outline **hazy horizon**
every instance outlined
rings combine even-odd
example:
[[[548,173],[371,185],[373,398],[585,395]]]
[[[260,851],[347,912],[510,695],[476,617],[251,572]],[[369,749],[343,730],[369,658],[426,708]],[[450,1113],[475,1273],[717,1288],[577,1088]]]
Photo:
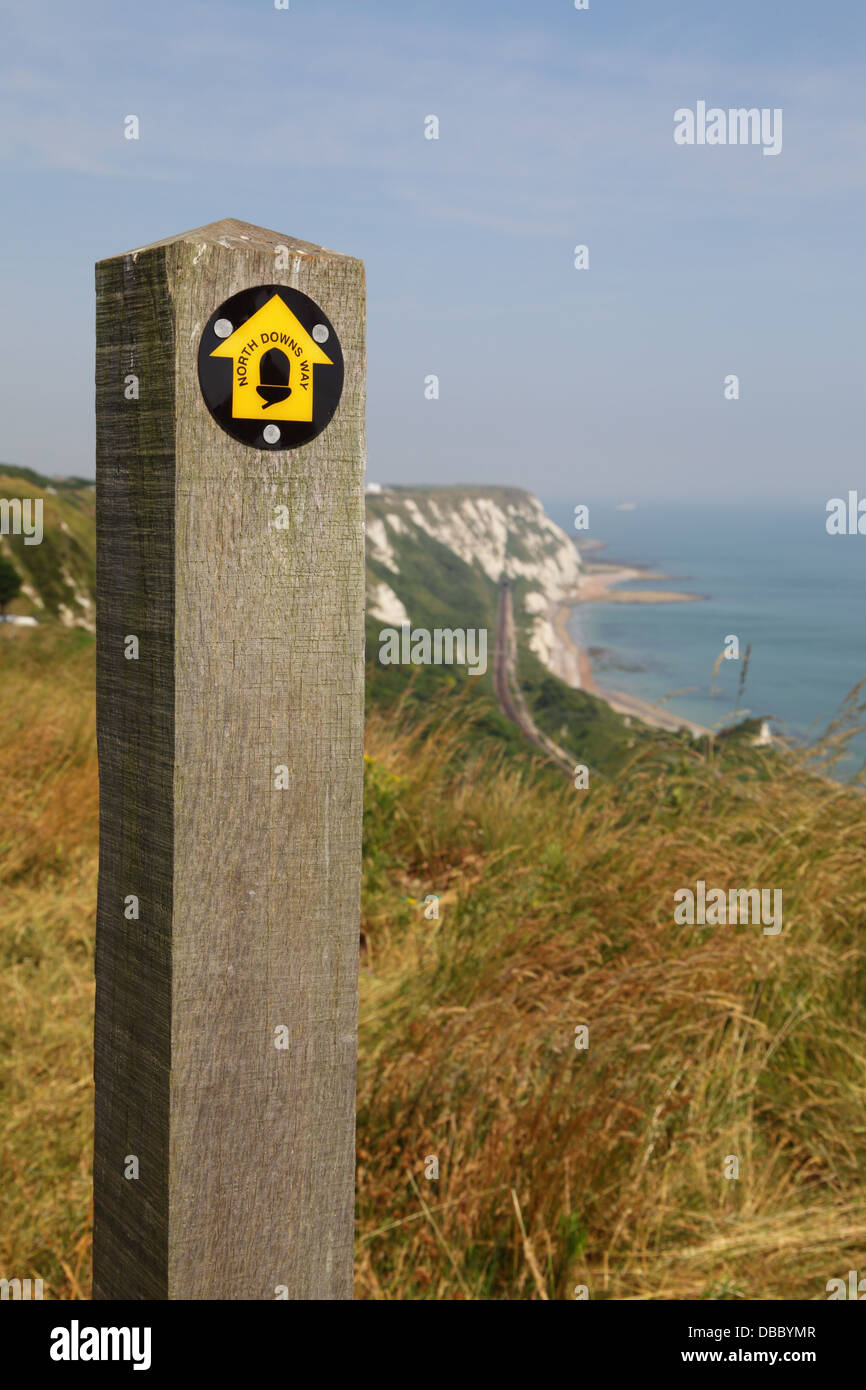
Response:
[[[669,514],[681,511],[692,516],[701,508],[717,511],[729,519],[735,513],[752,516],[757,507],[773,520],[785,515],[799,518],[810,516],[816,520],[818,536],[826,533],[828,490],[819,479],[814,480],[809,493],[779,501],[755,495],[724,497],[656,496],[634,492],[628,495],[602,494],[576,488],[573,495],[555,495],[521,482],[505,482],[499,479],[461,478],[446,482],[423,477],[410,481],[375,477],[368,470],[367,483],[385,488],[430,488],[477,489],[507,487],[519,488],[537,498],[552,519],[554,511],[571,513],[578,502],[590,509],[590,525],[573,535],[579,545],[582,536],[591,539],[598,528],[597,515],[610,516],[620,512],[649,511],[662,508]],[[52,481],[78,479],[89,484],[96,483],[93,474],[56,472],[52,473],[11,459],[0,459],[0,467],[28,467]],[[561,520],[556,523],[570,533],[571,529]]]

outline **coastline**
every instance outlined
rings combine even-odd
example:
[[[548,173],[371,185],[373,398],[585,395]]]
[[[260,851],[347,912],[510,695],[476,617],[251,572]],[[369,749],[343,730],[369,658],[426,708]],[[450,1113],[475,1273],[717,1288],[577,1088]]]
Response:
[[[598,602],[634,603],[672,603],[702,601],[703,596],[679,591],[646,589],[617,592],[614,586],[634,581],[664,580],[672,577],[643,568],[622,566],[604,562],[595,562],[588,565],[578,578],[578,587],[567,601],[571,607],[579,603]]]
[[[601,699],[612,709],[629,719],[635,718],[652,727],[674,733],[685,727],[695,737],[711,736],[713,731],[693,721],[624,693],[600,688],[595,680],[591,661],[587,652],[576,644],[567,629],[567,620],[572,609],[580,604],[594,602],[677,602],[700,601],[702,596],[662,590],[645,590],[615,593],[613,586],[635,580],[659,580],[668,577],[645,570],[597,562],[588,566],[579,579],[577,588],[553,607],[551,621],[557,644],[551,655],[551,668],[557,676],[571,686]]]

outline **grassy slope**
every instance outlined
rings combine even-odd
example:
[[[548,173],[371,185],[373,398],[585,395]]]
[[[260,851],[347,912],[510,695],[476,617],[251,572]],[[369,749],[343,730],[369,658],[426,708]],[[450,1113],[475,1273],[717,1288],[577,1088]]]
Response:
[[[93,934],[95,925],[98,807],[93,709],[94,639],[86,632],[49,626],[25,630],[0,627],[0,887],[0,1208],[0,1272],[8,1277],[44,1277],[46,1297],[81,1296],[89,1291],[92,1078]]]
[[[596,1296],[823,1298],[826,1280],[866,1263],[866,1131],[861,1114],[866,1081],[865,824],[860,797],[777,759],[750,767],[682,744],[674,766],[652,741],[628,751],[632,762],[580,794],[521,749],[472,735],[472,719],[491,717],[482,689],[438,687],[425,731],[419,708],[372,702],[368,733],[360,1054],[357,1294],[365,1298],[568,1298],[581,1282]],[[0,632],[0,777],[3,914],[0,987],[0,1271],[47,1279],[46,1295],[69,1298],[89,1292],[90,1019],[97,834],[92,641],[86,634],[45,629]],[[696,929],[672,926],[672,893],[702,877],[710,884],[782,886],[786,930],[773,939],[753,927]],[[424,920],[427,893],[440,895],[440,920]],[[738,1182],[721,1177],[729,1153],[741,1160]],[[590,1028],[589,1051],[572,1046],[579,1023]],[[439,1180],[423,1177],[428,1155],[439,1157]]]
[[[41,605],[22,592],[9,606],[9,614],[33,615],[40,619],[57,616],[62,606],[92,626],[94,613],[76,600],[76,591],[91,600],[95,597],[95,494],[92,483],[77,479],[50,479],[29,470],[0,463],[0,496],[7,498],[42,498],[44,538],[39,545],[27,545],[23,536],[10,535],[0,538],[0,547],[41,600]]]
[[[858,866],[866,838],[860,798],[778,760],[756,772],[685,749],[673,775],[644,747],[624,773],[603,782],[584,802],[488,752],[465,758],[457,730],[413,744],[374,717],[368,731],[370,824],[390,827],[380,844],[368,845],[361,1051],[358,1292],[369,1297],[564,1297],[580,1282],[595,1296],[821,1298],[828,1278],[862,1265],[866,1239],[866,1133],[860,1112],[866,1070],[863,931],[866,891]],[[770,939],[753,927],[696,930],[672,926],[672,892],[700,877],[710,884],[782,886],[786,932]],[[427,893],[442,894],[441,920],[426,922],[420,908]],[[591,1028],[587,1053],[572,1046],[577,1023]],[[424,1158],[440,1159],[439,1183],[424,1181]],[[724,1159],[739,1156],[740,1180],[722,1178]],[[532,1252],[518,1233],[515,1195]]]

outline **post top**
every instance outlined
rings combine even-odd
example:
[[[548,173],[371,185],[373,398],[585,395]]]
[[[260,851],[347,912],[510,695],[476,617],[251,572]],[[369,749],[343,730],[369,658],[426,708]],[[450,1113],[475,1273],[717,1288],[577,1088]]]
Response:
[[[114,260],[127,255],[136,256],[142,252],[179,243],[192,243],[201,245],[218,244],[230,250],[255,249],[273,251],[276,247],[285,246],[293,255],[324,257],[343,261],[356,260],[318,245],[232,218],[226,218],[174,236],[167,237],[116,256],[103,258],[107,260]]]

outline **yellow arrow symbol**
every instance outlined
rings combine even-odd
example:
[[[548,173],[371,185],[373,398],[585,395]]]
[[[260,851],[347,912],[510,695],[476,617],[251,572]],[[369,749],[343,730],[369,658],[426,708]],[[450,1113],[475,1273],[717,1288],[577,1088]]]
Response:
[[[314,366],[334,364],[277,293],[211,352],[209,356],[233,358],[232,418],[239,419],[283,420],[313,422]]]

